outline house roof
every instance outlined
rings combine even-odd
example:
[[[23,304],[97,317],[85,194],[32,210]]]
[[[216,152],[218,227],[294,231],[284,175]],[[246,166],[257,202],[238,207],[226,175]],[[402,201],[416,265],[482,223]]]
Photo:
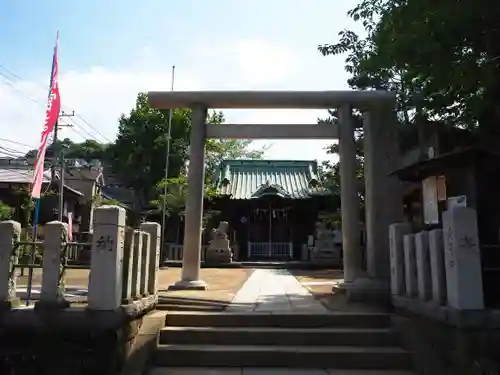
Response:
[[[311,197],[313,195],[323,195],[328,193],[324,188],[320,186],[317,174],[317,165],[316,161],[270,160],[226,160],[221,163],[217,180],[217,191],[222,195],[230,196],[231,199],[254,199],[269,195],[276,195],[284,198],[297,199],[303,199]]]
[[[32,184],[34,171],[33,169],[12,167],[12,168],[0,168],[0,183],[25,184]],[[51,170],[46,170],[43,175],[43,183],[49,183],[51,180]],[[72,188],[67,185],[64,185],[65,189],[72,192],[78,196],[82,196],[84,194]],[[56,172],[56,177],[58,180],[58,175]]]
[[[9,183],[22,183],[31,184],[33,180],[33,176],[34,172],[32,169],[11,167],[12,168],[0,168],[0,182]],[[44,172],[43,182],[50,182],[51,176],[50,169]]]
[[[474,145],[476,146],[464,147],[460,147],[450,152],[441,154],[433,158],[420,161],[399,169],[391,173],[391,175],[397,175],[401,181],[419,181],[433,174],[442,173],[448,167],[463,167],[468,164],[476,162],[476,157],[485,156],[491,156],[500,159],[500,153],[496,150],[484,145]]]

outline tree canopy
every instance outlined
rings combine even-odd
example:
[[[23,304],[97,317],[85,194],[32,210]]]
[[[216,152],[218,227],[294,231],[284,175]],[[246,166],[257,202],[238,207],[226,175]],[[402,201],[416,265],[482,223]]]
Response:
[[[334,44],[319,45],[318,50],[325,55],[347,54],[345,68],[351,75],[349,86],[359,89],[388,89],[397,93],[400,119],[405,122],[413,121],[416,108],[424,118],[466,128],[479,127],[488,133],[497,135],[500,116],[500,104],[497,99],[500,94],[500,46],[497,42],[500,35],[500,27],[497,22],[500,15],[500,4],[483,0],[467,1],[444,0],[440,1],[422,0],[362,0],[347,14],[354,20],[362,23],[367,34],[364,38],[350,30],[344,30],[339,33],[339,40]]]

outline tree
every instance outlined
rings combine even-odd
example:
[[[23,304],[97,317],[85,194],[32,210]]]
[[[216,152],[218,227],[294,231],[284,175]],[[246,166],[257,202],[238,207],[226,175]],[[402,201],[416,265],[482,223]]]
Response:
[[[362,203],[364,202],[364,193],[365,189],[364,180],[364,163],[363,146],[364,136],[363,131],[362,118],[360,113],[355,112],[353,115],[354,121],[354,127],[355,131],[354,136],[356,144],[356,175],[358,183],[358,193]],[[320,173],[322,180],[322,185],[335,195],[340,196],[340,160],[336,162],[324,161],[320,166]],[[339,118],[336,110],[329,110],[329,117],[322,119],[318,119],[318,123],[325,123],[338,124]],[[339,146],[337,142],[326,147],[327,154],[339,156]]]
[[[500,14],[500,5],[485,0],[465,1],[444,0],[439,2],[428,0],[363,0],[347,14],[356,21],[362,22],[368,35],[364,39],[347,29],[340,33],[340,41],[336,44],[318,46],[323,55],[347,53],[346,70],[352,74],[349,84],[354,88],[369,89],[383,88],[397,91],[399,113],[415,114],[415,108],[423,118],[455,126],[473,128],[479,125],[480,129],[489,134],[498,135],[498,123],[500,119],[500,104],[497,99],[500,94],[500,46],[496,41],[500,36],[500,29],[497,25]],[[406,115],[406,122],[413,119]]]
[[[139,195],[143,205],[157,198],[157,185],[164,179],[165,169],[165,156],[167,139],[168,119],[168,112],[150,108],[146,94],[140,93],[137,98],[136,106],[128,116],[122,115],[119,121],[119,129],[116,143],[110,146],[109,153],[113,171],[126,185],[134,189]],[[173,110],[171,133],[171,142],[168,175],[169,179],[183,176],[185,165],[188,159],[189,134],[191,126],[191,109],[186,109]],[[225,158],[258,157],[262,156],[263,150],[252,151],[248,150],[249,141],[220,140],[207,140],[206,147],[206,168],[207,184],[211,183],[213,175],[220,161]],[[222,112],[214,112],[208,114],[207,123],[216,125],[225,121]]]
[[[136,102],[135,108],[131,110],[128,116],[122,115],[119,120],[119,128],[116,142],[111,146],[109,151],[112,170],[119,179],[127,186],[133,188],[140,203],[145,204],[154,197],[156,183],[164,177],[165,165],[165,153],[167,141],[168,119],[168,111],[157,110],[150,107],[145,93],[139,93]],[[190,113],[188,109],[174,110],[172,115],[171,140],[169,163],[169,177],[175,177],[179,175],[187,159],[189,139],[189,132],[191,124]]]
[[[7,220],[11,219],[14,212],[14,208],[11,207],[0,200],[0,221]]]
[[[206,182],[211,183],[215,181],[220,164],[223,160],[248,159],[261,159],[268,147],[263,147],[259,149],[248,149],[252,142],[249,140],[235,140],[211,139],[206,142],[205,170]]]

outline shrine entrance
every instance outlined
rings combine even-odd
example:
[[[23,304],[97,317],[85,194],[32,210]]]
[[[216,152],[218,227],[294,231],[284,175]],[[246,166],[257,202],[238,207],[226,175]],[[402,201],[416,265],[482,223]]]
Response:
[[[399,181],[391,173],[397,169],[399,151],[397,121],[395,114],[396,94],[385,91],[200,91],[188,92],[163,91],[147,93],[151,107],[161,109],[192,108],[192,117],[186,210],[182,276],[175,288],[196,289],[207,287],[200,277],[200,264],[204,185],[205,143],[206,138],[226,139],[339,139],[342,229],[344,281],[351,291],[357,290],[356,281],[363,288],[374,283],[388,293],[390,273],[388,241],[388,228],[391,223],[400,221],[402,217],[401,188]],[[281,125],[277,124],[222,124],[216,125],[206,124],[207,110],[210,108],[222,109],[229,108],[251,109],[264,108],[289,109],[338,109],[338,123],[328,124]],[[359,243],[359,219],[360,205],[356,172],[356,144],[354,138],[353,108],[364,114],[365,198],[367,245],[367,280],[363,270],[362,255]],[[267,220],[271,223],[272,213]]]
[[[247,249],[247,259],[291,260],[293,257],[293,244],[291,231],[294,226],[290,223],[289,216],[291,212],[291,207],[281,208],[275,207],[270,202],[266,208],[255,208],[250,218],[249,229],[249,241]]]

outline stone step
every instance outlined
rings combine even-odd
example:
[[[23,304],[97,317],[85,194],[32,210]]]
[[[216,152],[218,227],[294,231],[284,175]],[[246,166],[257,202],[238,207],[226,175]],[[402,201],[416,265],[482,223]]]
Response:
[[[405,370],[411,368],[411,357],[409,353],[401,349],[393,347],[372,347],[338,346],[329,347],[321,346],[256,346],[246,345],[242,346],[208,345],[160,345],[154,353],[153,366],[179,366],[218,367],[272,367],[305,368],[366,369],[390,369]]]
[[[250,367],[242,368],[238,368],[190,367],[154,367],[149,370],[148,375],[413,375],[413,372],[404,370],[359,370],[337,369],[316,369],[298,368],[294,369],[286,368],[254,368]]]
[[[225,345],[290,345],[304,346],[308,345],[321,346],[333,345],[352,346],[397,346],[397,335],[389,328],[296,328],[292,329],[286,328],[264,327],[180,327],[170,326],[162,329],[160,333],[160,344]]]
[[[322,314],[286,313],[274,314],[276,313],[235,313],[213,312],[184,312],[177,311],[167,313],[165,326],[196,327],[265,327],[288,328],[309,328],[330,327],[353,328],[389,328],[391,315],[388,313],[357,313],[345,312]]]

